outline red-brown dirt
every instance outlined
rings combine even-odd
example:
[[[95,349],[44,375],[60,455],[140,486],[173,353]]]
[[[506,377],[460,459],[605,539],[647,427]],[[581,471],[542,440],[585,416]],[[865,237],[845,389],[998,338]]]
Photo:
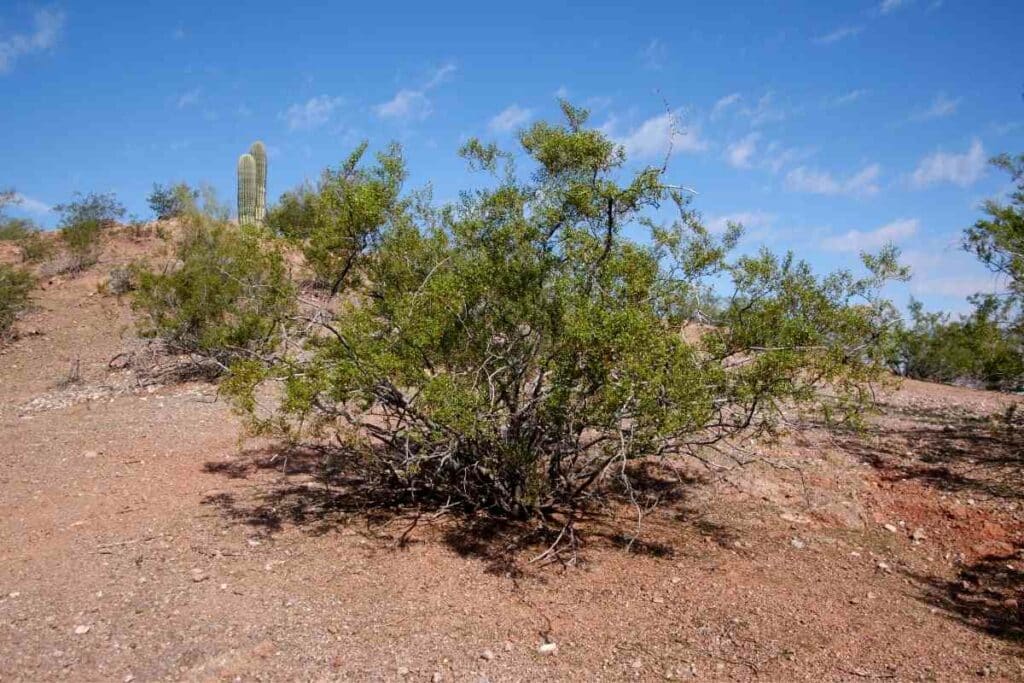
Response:
[[[1019,399],[1005,395],[908,381],[881,396],[880,413],[864,434],[831,433],[809,424],[772,446],[757,446],[767,461],[718,473],[650,464],[633,472],[635,485],[661,502],[643,522],[638,539],[631,507],[612,507],[584,522],[579,567],[529,564],[545,548],[519,529],[425,514],[413,529],[411,515],[362,507],[342,489],[327,489],[315,479],[316,461],[295,453],[286,464],[271,445],[244,441],[237,421],[209,383],[140,386],[132,372],[108,368],[111,357],[136,346],[128,302],[97,292],[111,266],[153,252],[153,242],[116,237],[99,264],[80,276],[44,279],[33,309],[17,323],[22,336],[0,352],[0,681],[285,680],[749,680],[796,681],[1024,679],[1021,659],[1024,525],[1021,431],[993,418]],[[558,645],[554,655],[537,653],[546,639]],[[81,381],[65,381],[76,363]]]

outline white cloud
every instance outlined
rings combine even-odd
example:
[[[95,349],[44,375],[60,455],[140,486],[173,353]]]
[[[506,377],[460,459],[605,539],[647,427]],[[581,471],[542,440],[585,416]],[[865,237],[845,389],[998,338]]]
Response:
[[[64,12],[47,9],[40,9],[35,12],[33,16],[34,27],[31,33],[13,34],[0,39],[0,73],[6,73],[12,70],[15,64],[21,57],[50,49],[56,44],[62,34],[66,18]]]
[[[855,252],[875,250],[890,242],[896,242],[914,236],[919,228],[919,221],[915,219],[900,219],[882,226],[876,230],[863,232],[858,230],[852,230],[843,234],[826,238],[823,242],[823,247],[831,251],[850,252]]]
[[[667,154],[670,148],[673,154],[684,152],[696,152],[706,150],[709,144],[700,137],[700,127],[695,125],[684,128],[678,124],[679,112],[669,112],[648,119],[623,137],[612,135],[625,149],[628,157],[632,159],[642,159]],[[604,130],[610,134],[615,125],[613,120],[605,125]]]
[[[883,0],[879,6],[879,11],[882,15],[886,15],[900,8],[910,4],[911,0]]]
[[[491,131],[496,132],[508,132],[526,123],[532,116],[532,110],[520,107],[516,104],[512,104],[491,119],[488,126]]]
[[[555,91],[554,96],[559,99],[567,99],[570,93],[566,86],[562,85]]]
[[[835,107],[843,106],[854,102],[861,99],[870,93],[867,89],[855,89],[828,100],[828,105]]]
[[[730,223],[739,223],[749,230],[756,230],[771,227],[776,215],[761,211],[747,211],[727,214],[710,216],[704,221],[708,230],[714,233],[723,233]]]
[[[376,106],[375,110],[379,117],[410,120],[421,120],[427,118],[433,111],[432,104],[423,91],[403,89],[398,91],[392,99]]]
[[[726,110],[740,101],[742,97],[740,93],[734,92],[719,99],[714,105],[710,115],[712,120],[719,118]]]
[[[393,98],[374,107],[374,111],[380,117],[406,121],[406,122],[426,119],[433,111],[433,106],[427,93],[448,80],[457,69],[454,63],[448,62],[433,70],[431,74],[420,88],[403,88],[398,91]]]
[[[863,30],[863,26],[842,26],[826,34],[814,38],[812,42],[821,45],[829,45],[858,34]]]
[[[645,67],[654,70],[659,70],[663,68],[667,59],[667,48],[663,42],[656,38],[651,40],[642,52]]]
[[[47,214],[53,210],[51,206],[39,200],[32,198],[20,193],[16,193],[14,198],[15,202],[19,209],[29,213],[41,215]]]
[[[876,164],[870,164],[846,179],[837,179],[829,173],[801,166],[791,170],[785,177],[786,185],[790,190],[815,194],[831,195],[870,196],[878,193],[879,189],[877,182],[880,172],[880,166]]]
[[[322,126],[328,122],[342,102],[342,98],[325,95],[319,95],[311,98],[305,102],[291,105],[282,115],[287,124],[289,130],[310,130]]]
[[[911,185],[916,188],[923,188],[935,184],[947,182],[963,187],[971,185],[984,175],[987,162],[986,154],[980,141],[975,139],[966,153],[958,154],[939,151],[924,158],[910,177]]]
[[[177,100],[176,105],[178,109],[183,109],[197,103],[201,94],[201,88],[195,88],[183,93]]]
[[[757,144],[760,137],[759,133],[754,132],[749,134],[743,138],[734,142],[727,147],[725,155],[726,161],[732,166],[736,168],[747,169],[752,167],[752,158],[757,150]]]
[[[951,99],[944,93],[938,93],[929,106],[929,107],[914,114],[911,119],[920,121],[946,117],[955,113],[961,102],[962,98]]]
[[[776,104],[775,94],[770,91],[760,97],[753,106],[747,106],[740,109],[740,114],[750,119],[751,124],[756,126],[766,123],[782,121],[789,115],[789,111],[785,108]]]

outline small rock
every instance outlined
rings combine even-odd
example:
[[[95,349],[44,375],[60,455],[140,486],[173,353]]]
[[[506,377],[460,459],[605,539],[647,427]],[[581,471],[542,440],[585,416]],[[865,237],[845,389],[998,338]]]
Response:
[[[20,592],[15,591],[8,594],[8,597],[13,599],[18,597],[20,596]]]
[[[641,669],[643,666],[642,660],[639,658],[637,658],[633,660],[631,664],[632,668],[637,669]]]
[[[886,524],[882,526],[884,527],[883,528],[891,533],[895,533],[898,531],[898,527],[892,524]]]
[[[891,566],[887,563],[883,561],[879,561],[876,566],[880,570],[884,572],[889,573],[892,571]]]
[[[192,578],[193,582],[200,582],[205,581],[208,577],[203,570],[196,568],[191,571]]]
[[[797,538],[793,538],[790,542],[791,546],[799,550],[805,548],[805,543],[801,540]]]
[[[664,604],[665,602],[664,598],[660,596],[657,596],[653,597],[652,602],[656,604]]]
[[[99,456],[99,452],[92,450],[90,450],[83,453],[83,457],[88,458],[95,458]]]
[[[91,630],[91,626],[87,625],[77,625],[74,630],[75,635],[85,635]]]
[[[431,678],[432,683],[442,683],[444,679],[443,673],[439,672],[434,672]]]
[[[504,650],[507,652],[511,652],[513,649],[513,645],[510,641],[506,641],[504,644]]]
[[[480,658],[486,661],[492,661],[495,656],[493,652],[489,649],[484,649],[480,654]]]
[[[399,677],[404,677],[409,675],[410,669],[403,666],[398,668],[396,672]]]
[[[918,528],[914,530],[911,536],[912,540],[916,542],[920,542],[925,540],[926,536],[925,532],[922,528]]]
[[[552,642],[545,642],[540,645],[537,650],[539,654],[544,655],[552,655],[556,653],[558,648],[556,643]]]

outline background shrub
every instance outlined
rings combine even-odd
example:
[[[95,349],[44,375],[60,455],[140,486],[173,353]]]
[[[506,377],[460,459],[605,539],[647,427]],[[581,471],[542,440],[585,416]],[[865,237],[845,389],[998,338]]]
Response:
[[[167,219],[179,217],[195,207],[200,195],[200,190],[192,188],[184,182],[179,182],[165,187],[154,183],[152,191],[146,200],[157,219]]]
[[[34,279],[31,274],[24,270],[0,263],[0,340],[5,340],[11,338],[13,325],[19,313],[27,307],[30,293],[34,285]]]
[[[161,339],[175,352],[194,355],[211,361],[223,370],[235,359],[258,356],[273,348],[295,304],[295,294],[282,255],[272,239],[255,228],[240,229],[224,222],[197,215],[190,219],[175,249],[175,260],[160,269],[140,269],[133,304],[142,316],[141,331],[143,335]]]
[[[59,224],[61,238],[71,258],[68,270],[73,272],[89,266],[97,261],[101,245],[102,232],[116,224],[127,212],[124,207],[112,193],[105,194],[91,193],[87,195],[76,194],[71,202],[53,207],[61,216]]]

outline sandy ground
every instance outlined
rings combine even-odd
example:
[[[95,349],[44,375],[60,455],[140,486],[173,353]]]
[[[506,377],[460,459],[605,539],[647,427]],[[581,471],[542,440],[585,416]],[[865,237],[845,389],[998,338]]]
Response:
[[[96,292],[109,267],[152,248],[123,238],[115,243],[96,268],[76,278],[47,279],[35,296],[36,308],[18,324],[23,336],[0,352],[0,680],[405,680],[409,681],[696,680],[1024,680],[1021,658],[1024,515],[1021,430],[991,418],[1016,400],[1004,395],[911,382],[886,395],[867,435],[831,434],[813,427],[763,451],[778,466],[756,465],[712,476],[688,469],[680,481],[654,465],[635,473],[636,484],[661,501],[635,541],[636,521],[630,509],[612,507],[587,522],[578,567],[528,563],[545,546],[524,542],[524,530],[491,527],[480,521],[424,518],[410,531],[411,517],[361,506],[316,481],[316,462],[297,456],[285,464],[271,446],[244,441],[236,419],[208,383],[139,387],[137,376],[107,367],[112,356],[135,346],[128,303]],[[537,652],[546,641],[558,645],[554,655]],[[82,381],[65,385],[75,363]]]

